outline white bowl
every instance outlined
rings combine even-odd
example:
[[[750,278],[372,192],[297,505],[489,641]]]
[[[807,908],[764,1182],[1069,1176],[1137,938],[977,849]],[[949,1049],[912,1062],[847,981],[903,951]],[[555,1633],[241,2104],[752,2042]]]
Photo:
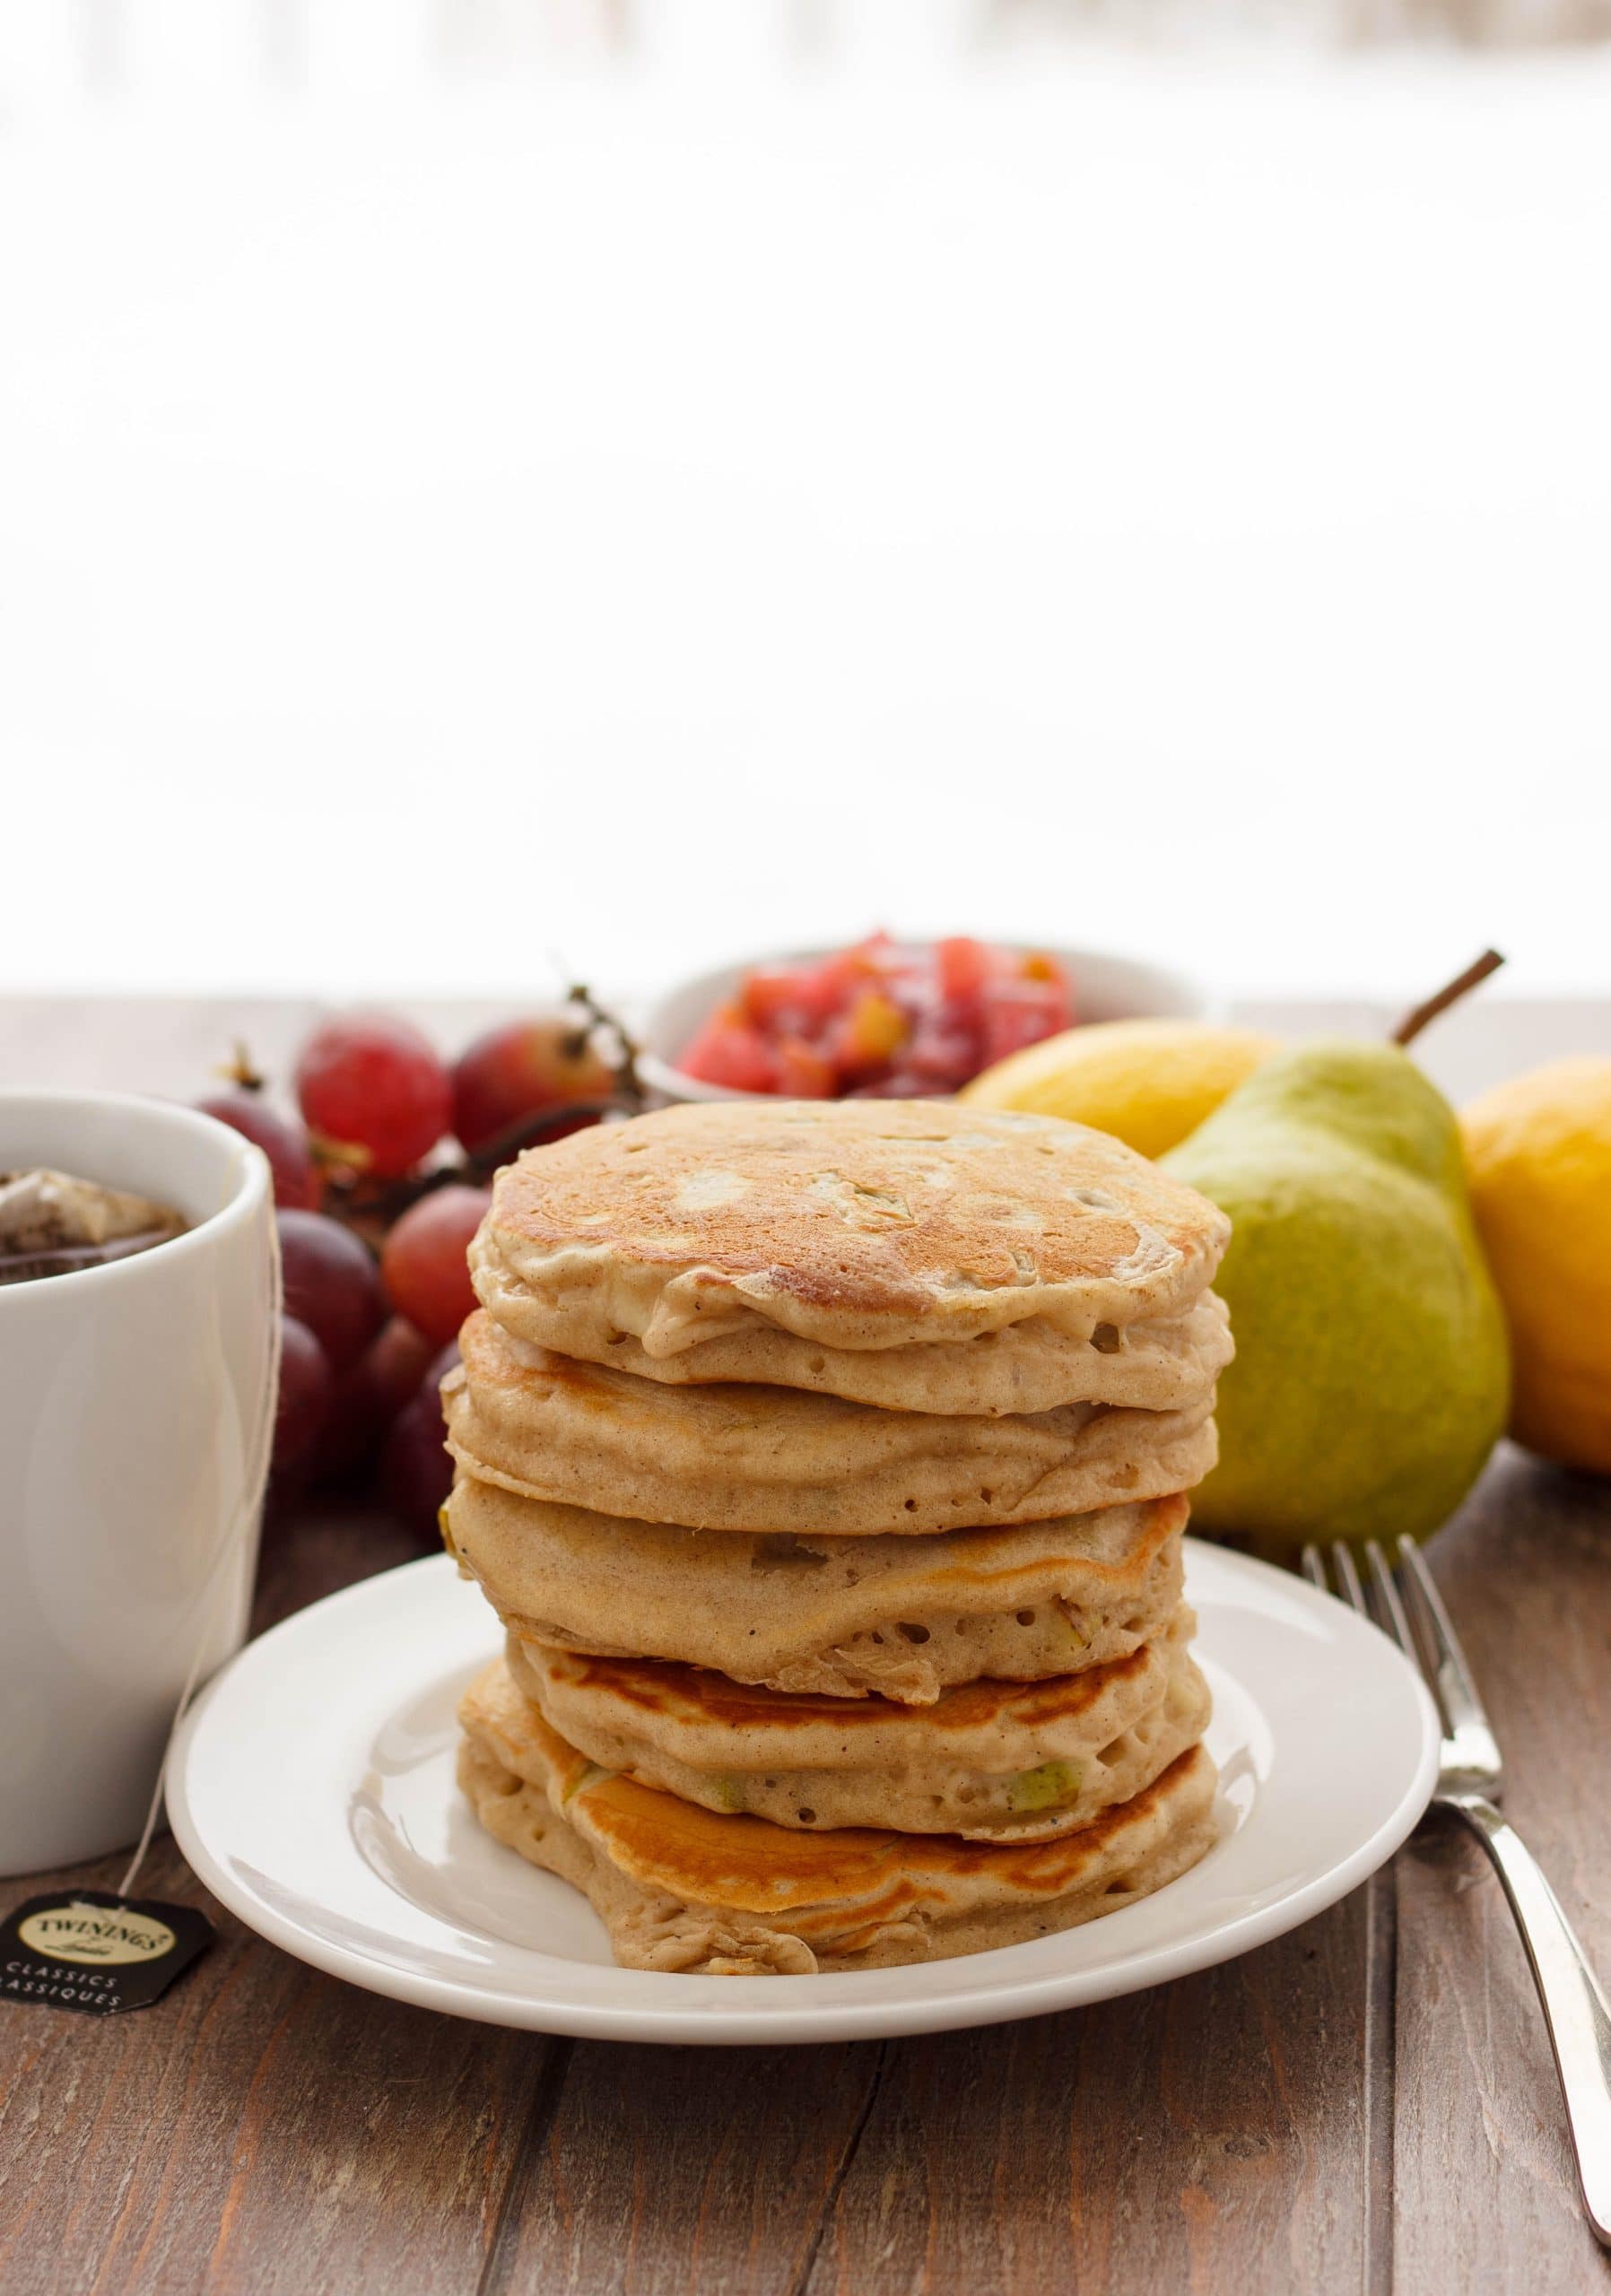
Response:
[[[675,1101],[740,1100],[771,1098],[717,1085],[684,1074],[675,1064],[705,1018],[736,992],[745,976],[758,966],[789,965],[817,961],[837,951],[818,947],[759,954],[701,973],[668,991],[651,1007],[641,1032],[640,1076],[654,1091]],[[1195,981],[1171,970],[1115,954],[1041,943],[1031,944],[1058,958],[1069,971],[1078,1023],[1141,1017],[1201,1018],[1208,1009],[1206,995]]]

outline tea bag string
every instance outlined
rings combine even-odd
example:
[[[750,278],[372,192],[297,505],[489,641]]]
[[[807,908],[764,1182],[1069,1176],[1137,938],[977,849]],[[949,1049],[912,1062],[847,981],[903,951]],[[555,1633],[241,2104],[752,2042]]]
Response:
[[[161,1762],[139,1840],[115,1894],[126,1901],[147,1857],[161,1806],[167,1762],[173,1741],[196,1690],[230,1578],[228,1568],[247,1538],[265,1499],[271,1461],[282,1354],[283,1287],[277,1226],[271,1220],[270,1341],[268,1375],[262,1390],[257,1421],[245,1457],[246,1471],[239,1500],[229,1521],[203,1590],[203,1609],[190,1664],[168,1730]]]

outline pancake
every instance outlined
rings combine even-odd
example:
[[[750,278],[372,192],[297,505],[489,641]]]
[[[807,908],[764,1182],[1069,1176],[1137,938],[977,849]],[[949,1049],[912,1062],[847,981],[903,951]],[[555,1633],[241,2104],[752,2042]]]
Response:
[[[593,1764],[551,1729],[498,1661],[473,1683],[459,1709],[466,1734],[458,1776],[482,1824],[500,1841],[585,1891],[605,1925],[618,1963],[643,1970],[737,1975],[797,1974],[895,1965],[1013,1944],[1073,1926],[1160,1889],[1198,1859],[1214,1841],[1215,1766],[1200,1745],[1183,1754],[1151,1785],[1080,1831],[1049,1842],[997,1845],[881,1830],[788,1831],[749,1814],[718,1815]]]
[[[745,1812],[789,1828],[874,1827],[997,1841],[1046,1839],[1077,1830],[1147,1786],[1202,1735],[1210,1714],[1209,1692],[1187,1649],[1195,1621],[1183,1606],[1159,1638],[1111,1664],[1032,1684],[986,1680],[948,1690],[934,1706],[913,1709],[880,1698],[837,1699],[788,1694],[738,1685],[719,1674],[650,1660],[595,1658],[509,1639],[505,1660],[512,1681],[558,1735],[596,1763],[719,1813]]]
[[[1216,1378],[1233,1356],[1227,1313],[1216,1295],[1207,1292],[1174,1319],[1100,1326],[1091,1340],[1079,1341],[1033,1320],[981,1335],[964,1345],[921,1344],[859,1351],[829,1348],[768,1326],[709,1339],[680,1353],[657,1357],[614,1324],[603,1300],[569,1300],[562,1310],[527,1291],[510,1274],[483,1231],[470,1250],[476,1288],[483,1305],[509,1334],[531,1345],[562,1347],[568,1355],[669,1386],[738,1383],[814,1392],[884,1409],[972,1416],[1040,1413],[1083,1400],[1159,1411],[1181,1408]]]
[[[1189,1503],[1178,1496],[1027,1526],[849,1541],[686,1530],[519,1498],[461,1474],[441,1518],[448,1548],[521,1639],[599,1656],[666,1657],[779,1690],[853,1697],[873,1692],[905,1704],[931,1704],[947,1686],[988,1676],[1023,1681],[1049,1678],[1125,1656],[1159,1631],[1180,1601],[1181,1541]]]
[[[1078,1370],[1136,1322],[1165,1322],[1185,1312],[1209,1284],[1230,1235],[1219,1210],[1113,1139],[1055,1118],[927,1101],[696,1103],[586,1131],[527,1153],[502,1172],[469,1258],[482,1302],[518,1336],[589,1361],[618,1334],[656,1361],[692,1354],[714,1342],[786,1334],[816,1349],[855,1352],[964,1345],[1023,1326],[1066,1345],[1071,1385],[1054,1401],[1079,1400]],[[779,1384],[777,1361],[736,1375]],[[936,1408],[919,1384],[911,1406]]]
[[[450,1451],[474,1475],[524,1495],[616,1515],[708,1529],[823,1535],[927,1534],[962,1526],[1018,1523],[1176,1492],[1197,1483],[1215,1461],[1212,1384],[1180,1411],[1154,1413],[1082,1404],[1032,1416],[973,1418],[885,1411],[830,1396],[745,1385],[675,1388],[520,1344],[483,1312],[470,1317],[461,1334],[462,1361],[442,1385]]]

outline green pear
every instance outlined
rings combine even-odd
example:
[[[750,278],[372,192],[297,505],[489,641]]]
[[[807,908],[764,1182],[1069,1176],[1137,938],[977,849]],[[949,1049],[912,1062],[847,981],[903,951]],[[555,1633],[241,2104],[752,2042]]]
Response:
[[[1390,1044],[1321,1039],[1272,1056],[1161,1162],[1231,1215],[1233,1235],[1215,1287],[1230,1306],[1237,1356],[1219,1384],[1220,1464],[1193,1500],[1197,1526],[1233,1535],[1276,1559],[1290,1559],[1307,1539],[1418,1536],[1438,1526],[1468,1490],[1505,1423],[1510,1382],[1505,1326],[1470,1212],[1458,1123],[1449,1105],[1404,1052]]]

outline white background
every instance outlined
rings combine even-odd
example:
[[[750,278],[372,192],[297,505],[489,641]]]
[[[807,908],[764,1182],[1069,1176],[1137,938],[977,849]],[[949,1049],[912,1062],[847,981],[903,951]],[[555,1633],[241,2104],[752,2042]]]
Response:
[[[1249,38],[1139,48],[1013,10],[826,5],[274,5],[13,2],[0,51],[0,987],[523,994],[548,979],[550,952],[607,984],[650,984],[733,952],[893,926],[992,931],[1149,952],[1250,994],[1421,991],[1497,940],[1515,991],[1611,990],[1605,904],[1611,755],[1611,56],[1596,49],[1479,55]]]

